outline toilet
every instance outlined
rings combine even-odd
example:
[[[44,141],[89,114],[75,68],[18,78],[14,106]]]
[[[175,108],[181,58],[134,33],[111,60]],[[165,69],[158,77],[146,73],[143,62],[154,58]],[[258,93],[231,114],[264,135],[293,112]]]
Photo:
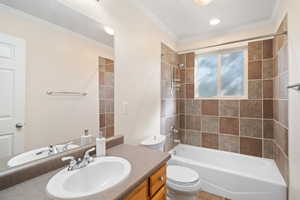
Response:
[[[197,200],[197,193],[200,191],[201,187],[201,182],[199,176],[199,175],[195,170],[185,167],[177,165],[169,165],[167,168],[167,184],[168,190],[167,194],[168,200]]]
[[[167,168],[167,189],[168,187],[167,198],[169,200],[197,200],[197,194],[201,188],[201,183],[199,175],[196,171],[187,167],[176,165],[168,165]],[[162,135],[153,136],[148,138],[141,142],[141,145],[155,150],[164,151],[164,145],[166,137]]]
[[[141,142],[141,145],[151,149],[161,151],[163,152],[164,150],[164,143],[165,145],[166,136],[162,135],[155,135],[157,136],[152,136],[148,138],[147,138]]]

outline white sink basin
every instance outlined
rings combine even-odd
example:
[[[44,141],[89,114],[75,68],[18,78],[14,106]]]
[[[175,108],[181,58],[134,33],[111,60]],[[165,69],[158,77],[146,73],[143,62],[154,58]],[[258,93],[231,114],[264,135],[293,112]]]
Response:
[[[127,178],[130,173],[131,169],[131,164],[126,160],[122,158],[116,157],[102,157],[100,158],[95,158],[95,160],[87,166],[78,170],[70,171],[66,169],[62,170],[53,177],[52,177],[47,186],[47,191],[48,195],[52,198],[63,200],[68,199],[88,198],[88,197],[102,192],[106,190],[115,186],[122,181]]]
[[[42,147],[44,148],[35,149],[31,151],[25,152],[14,157],[8,161],[7,165],[10,167],[12,167],[20,165],[33,161],[48,157],[49,155],[47,151],[49,147]],[[57,145],[55,146],[59,152],[62,152],[65,145]],[[80,146],[72,144],[71,144],[68,146],[68,150],[74,149]],[[41,152],[43,153],[38,153]]]

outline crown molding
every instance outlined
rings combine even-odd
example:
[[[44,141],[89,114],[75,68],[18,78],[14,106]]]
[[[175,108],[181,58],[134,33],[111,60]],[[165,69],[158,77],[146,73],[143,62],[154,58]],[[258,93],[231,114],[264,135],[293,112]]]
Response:
[[[276,32],[277,31],[279,27],[281,22],[287,14],[287,9],[286,0],[277,0],[272,14],[272,18],[274,26],[274,32]]]
[[[244,31],[248,29],[262,28],[263,26],[267,26],[266,29],[270,29],[270,34],[272,29],[275,30],[276,22],[278,17],[278,13],[280,9],[281,1],[283,0],[273,0],[276,1],[275,4],[273,11],[271,15],[268,19],[263,20],[254,22],[249,24],[234,28],[231,28],[229,32],[229,30],[225,30],[217,31],[212,34],[211,32],[201,33],[198,34],[193,36],[184,37],[180,37],[177,35],[166,26],[158,17],[154,15],[152,11],[147,8],[138,0],[133,0],[137,6],[138,8],[142,9],[143,12],[155,23],[160,27],[162,31],[166,32],[178,45],[195,41],[211,39],[212,38],[219,37],[225,34],[229,34],[233,32],[237,32]]]

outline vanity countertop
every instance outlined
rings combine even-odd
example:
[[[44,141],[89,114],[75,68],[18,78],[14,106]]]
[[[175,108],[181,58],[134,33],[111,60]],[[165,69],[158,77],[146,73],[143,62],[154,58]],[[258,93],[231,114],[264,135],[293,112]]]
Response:
[[[114,156],[121,157],[127,159],[131,163],[132,167],[131,173],[128,178],[118,185],[106,191],[88,198],[90,200],[117,200],[121,199],[125,196],[139,184],[153,173],[159,168],[166,162],[170,159],[170,154],[156,151],[140,146],[129,145],[125,144],[121,144],[107,150],[107,156]],[[46,186],[51,177],[57,173],[60,169],[43,175],[20,184],[14,186],[4,190],[0,191],[0,199],[7,200],[53,200],[47,196],[46,191]]]

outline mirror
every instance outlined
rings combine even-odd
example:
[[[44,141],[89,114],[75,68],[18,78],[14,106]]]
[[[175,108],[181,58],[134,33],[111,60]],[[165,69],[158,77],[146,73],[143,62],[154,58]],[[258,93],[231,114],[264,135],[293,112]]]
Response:
[[[94,20],[66,6],[55,0],[0,0],[0,131],[0,171],[19,166],[89,144],[94,141],[94,137],[98,135],[101,130],[106,137],[114,136],[114,93],[113,30]]]

